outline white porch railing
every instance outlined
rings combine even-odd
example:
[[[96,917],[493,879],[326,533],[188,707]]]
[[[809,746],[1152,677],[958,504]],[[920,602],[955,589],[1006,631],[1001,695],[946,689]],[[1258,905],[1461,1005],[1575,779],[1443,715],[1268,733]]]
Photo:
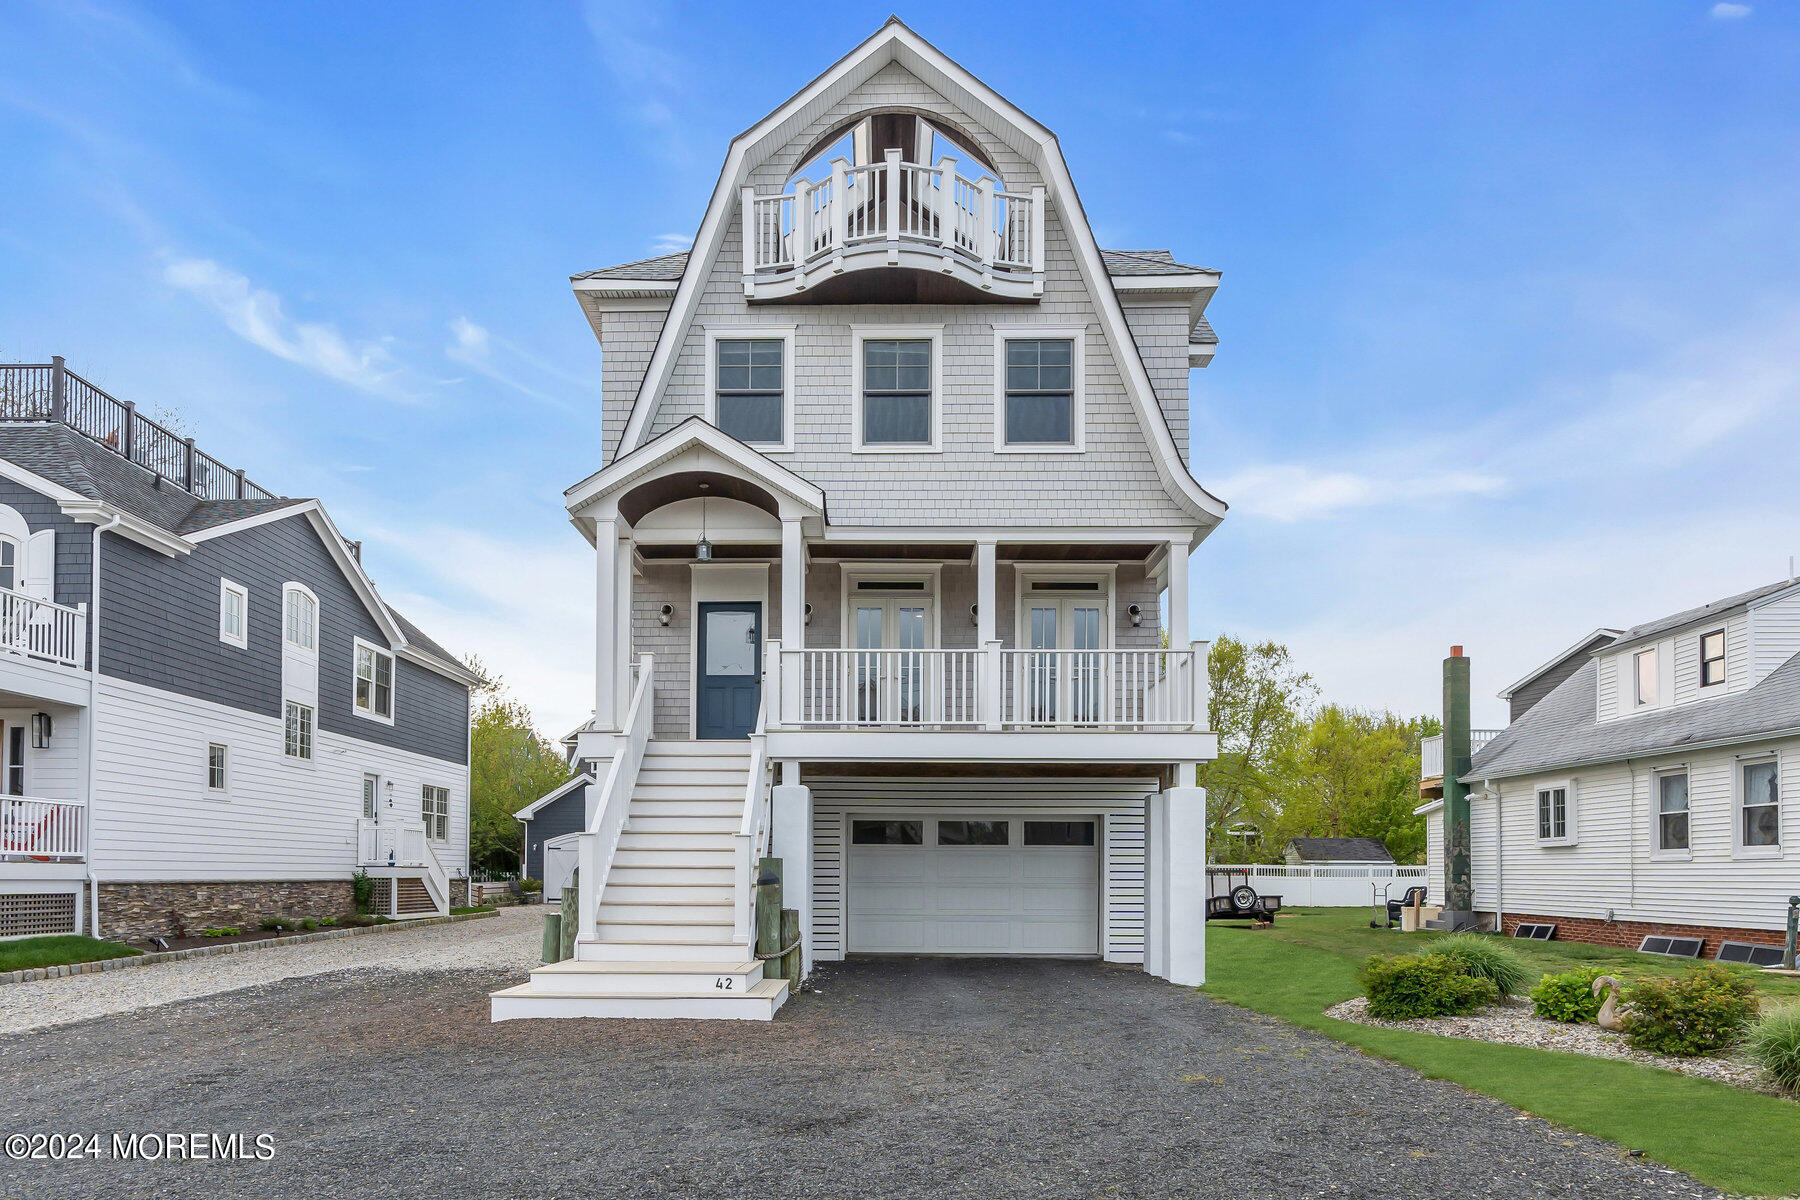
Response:
[[[981,271],[1038,274],[1044,271],[1044,188],[1035,186],[1029,193],[1000,191],[991,176],[970,180],[954,171],[954,159],[941,159],[937,165],[903,162],[898,149],[889,149],[883,162],[854,166],[842,159],[834,160],[830,177],[818,182],[796,180],[794,191],[760,196],[747,186],[741,193],[745,294],[753,293],[755,272],[800,269],[859,244],[882,242],[922,245],[950,260],[955,255]]]
[[[1421,741],[1421,780],[1440,779],[1444,774],[1443,737],[1439,734],[1426,736]],[[1477,753],[1501,731],[1493,729],[1471,729],[1471,754]]]
[[[53,800],[16,796],[0,796],[0,858],[40,860],[80,860],[85,854],[84,805],[78,801]]]
[[[1370,907],[1382,885],[1388,885],[1388,899],[1400,900],[1407,886],[1426,885],[1429,871],[1425,866],[1391,865],[1295,866],[1260,864],[1208,864],[1215,869],[1226,868],[1248,872],[1251,886],[1260,894],[1279,895],[1285,907]]]
[[[1087,728],[1121,730],[1204,730],[1207,720],[1206,642],[1195,642],[1188,649],[1004,650],[997,641],[981,649],[858,650],[836,649],[783,649],[773,640],[768,647],[771,668],[766,705],[770,728],[956,729],[961,728]]]
[[[759,711],[755,731],[750,740],[751,757],[746,786],[744,814],[737,836],[734,870],[733,942],[749,945],[754,941],[757,868],[758,862],[769,850],[771,834],[773,763],[767,758],[766,737],[766,715],[769,693],[765,681],[764,702]]]
[[[0,590],[0,652],[8,653],[79,668],[83,662],[86,616],[85,606],[69,607],[35,599],[18,592]]]
[[[654,708],[654,675],[652,655],[645,654],[638,660],[631,700],[621,734],[614,740],[614,751],[606,777],[602,783],[590,827],[578,837],[577,857],[578,883],[578,935],[590,941],[597,936],[598,910],[606,879],[621,836],[644,753],[653,728]]]
[[[433,902],[441,912],[448,912],[450,897],[448,872],[436,855],[422,820],[387,816],[379,819],[359,818],[357,825],[358,863],[359,867],[421,869]]]

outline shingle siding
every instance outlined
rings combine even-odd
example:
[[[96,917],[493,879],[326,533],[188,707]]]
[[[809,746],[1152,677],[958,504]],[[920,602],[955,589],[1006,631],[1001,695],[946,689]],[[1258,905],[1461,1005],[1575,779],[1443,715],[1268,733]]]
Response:
[[[0,502],[17,510],[32,533],[55,529],[56,567],[54,589],[54,601],[70,607],[89,602],[91,581],[91,553],[93,528],[64,515],[56,501],[13,480],[0,478]]]
[[[1189,342],[1188,307],[1180,302],[1124,300],[1123,310],[1173,439],[1184,464],[1189,461]]]
[[[524,872],[526,877],[540,880],[544,879],[543,844],[554,838],[585,829],[586,784],[578,787],[537,811],[526,825],[525,865]]]
[[[319,729],[459,763],[467,762],[468,691],[463,685],[401,659],[396,662],[394,725],[354,716],[352,706],[353,637],[389,644],[306,517],[298,515],[200,543],[191,554],[174,559],[110,533],[102,536],[100,667],[105,675],[272,717],[282,713],[282,587],[289,580],[306,584],[319,599]],[[248,647],[240,649],[219,640],[220,579],[228,578],[249,589]]]

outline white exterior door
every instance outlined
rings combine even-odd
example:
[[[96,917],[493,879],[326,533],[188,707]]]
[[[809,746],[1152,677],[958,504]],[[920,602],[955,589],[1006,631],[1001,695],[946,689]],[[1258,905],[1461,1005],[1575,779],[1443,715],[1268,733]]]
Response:
[[[1035,723],[1093,723],[1100,720],[1103,692],[1101,670],[1103,656],[1094,652],[1104,649],[1104,607],[1097,597],[1031,598],[1026,615],[1029,651],[1020,685],[1024,690],[1026,720]]]
[[[569,836],[565,839],[556,839],[545,844],[543,853],[544,859],[543,897],[546,902],[559,901],[564,889],[568,884],[576,868],[578,855],[576,836]]]
[[[894,723],[915,724],[928,718],[927,655],[917,653],[930,647],[932,624],[931,600],[925,597],[883,598],[858,598],[853,604],[852,621],[855,639],[854,684],[855,718],[859,723],[880,724]]]
[[[978,815],[953,817],[850,816],[847,946],[850,952],[986,955],[1094,955],[1099,953],[1100,869],[1097,817]]]

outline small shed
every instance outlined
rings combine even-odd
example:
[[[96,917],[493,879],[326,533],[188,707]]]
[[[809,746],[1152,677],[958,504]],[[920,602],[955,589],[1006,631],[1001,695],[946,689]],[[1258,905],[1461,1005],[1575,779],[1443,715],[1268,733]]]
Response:
[[[523,875],[544,881],[543,898],[547,903],[557,901],[573,863],[573,854],[557,854],[557,846],[572,845],[575,836],[587,828],[586,788],[594,782],[591,775],[582,772],[515,814],[523,829]]]
[[[1292,838],[1283,846],[1283,859],[1288,866],[1326,865],[1390,865],[1395,861],[1382,841],[1371,838],[1321,837]]]

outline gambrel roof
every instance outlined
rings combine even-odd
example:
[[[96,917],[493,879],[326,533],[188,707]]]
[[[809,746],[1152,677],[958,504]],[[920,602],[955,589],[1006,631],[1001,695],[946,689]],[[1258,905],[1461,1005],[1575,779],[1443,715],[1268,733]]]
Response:
[[[616,453],[622,458],[647,442],[656,404],[669,385],[682,346],[697,314],[708,268],[723,251],[738,191],[754,170],[782,150],[809,122],[893,62],[965,111],[997,139],[1032,164],[1045,180],[1046,194],[1059,211],[1074,256],[1165,491],[1206,530],[1218,523],[1227,507],[1194,479],[1183,463],[1119,301],[1108,262],[1096,242],[1055,135],[892,16],[882,28],[755,125],[733,140],[691,252],[684,263],[669,311],[644,374]],[[1172,274],[1199,271],[1152,251],[1126,251],[1114,256],[1127,275]],[[647,275],[610,275],[617,270],[671,272],[676,254],[587,275],[643,281]]]

